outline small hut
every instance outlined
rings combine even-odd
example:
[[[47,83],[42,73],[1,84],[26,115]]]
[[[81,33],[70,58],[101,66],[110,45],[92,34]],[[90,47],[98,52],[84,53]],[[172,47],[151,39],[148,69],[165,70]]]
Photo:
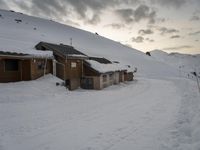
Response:
[[[90,57],[89,60],[85,60],[84,62],[83,69],[83,73],[84,75],[81,81],[81,87],[85,89],[93,89],[100,90],[111,85],[116,84],[117,84],[124,81],[124,74],[126,71],[126,67],[122,67],[122,66],[118,64],[114,64],[110,61],[104,58]],[[123,74],[121,78],[123,78],[123,80],[121,79],[120,81],[120,74]]]
[[[16,50],[0,50],[0,82],[3,83],[9,82],[24,81],[33,80],[38,78],[48,73],[52,73],[52,52],[41,52],[34,50],[20,50],[14,49]]]
[[[70,90],[74,90],[80,87],[80,81],[83,74],[83,60],[88,58],[87,57],[87,56],[79,51],[73,47],[68,45],[60,44],[55,44],[44,42],[40,42],[34,47],[38,50],[42,50],[44,51],[49,50],[53,52],[54,58],[55,60],[53,66],[54,66],[53,69],[54,75],[64,80],[65,82],[66,87],[70,88],[68,89]]]

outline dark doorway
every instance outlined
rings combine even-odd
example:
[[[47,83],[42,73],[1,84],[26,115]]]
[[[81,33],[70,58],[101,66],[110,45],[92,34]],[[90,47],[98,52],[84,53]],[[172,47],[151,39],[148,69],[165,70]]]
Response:
[[[81,87],[84,89],[94,89],[93,80],[93,78],[82,78],[81,83]]]

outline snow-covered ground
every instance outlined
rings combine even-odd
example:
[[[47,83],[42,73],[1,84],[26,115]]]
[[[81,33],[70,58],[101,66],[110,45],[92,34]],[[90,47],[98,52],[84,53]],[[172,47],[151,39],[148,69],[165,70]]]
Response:
[[[199,67],[200,62],[199,55],[194,56],[190,56],[174,54],[169,56],[165,53],[157,51],[150,57],[141,52],[100,36],[81,30],[67,26],[51,21],[28,16],[18,13],[0,10],[0,51],[18,50],[24,52],[28,51],[34,54],[34,46],[40,41],[69,44],[72,37],[73,41],[73,46],[90,56],[104,57],[114,61],[119,61],[125,64],[139,68],[134,81],[111,86],[100,91],[79,89],[75,91],[68,91],[62,86],[56,86],[56,82],[63,82],[50,74],[46,76],[34,81],[11,83],[0,83],[0,150],[104,150],[167,150],[200,150],[200,97],[195,80],[186,76],[192,67]],[[21,20],[18,24],[15,19]]]
[[[167,64],[173,67],[178,70],[179,70],[179,77],[186,77],[191,79],[194,77],[191,74],[191,72],[197,72],[199,75],[200,77],[200,54],[194,55],[185,54],[175,53],[171,53],[169,54],[160,50],[155,50],[150,52],[152,57],[154,58],[154,59]]]
[[[153,150],[160,149],[189,149],[198,150],[200,147],[200,130],[199,126],[200,120],[200,102],[198,93],[195,82],[185,79],[174,79],[164,80],[140,78],[132,82],[112,86],[101,91],[89,90],[84,90],[80,89],[72,92],[68,91],[62,86],[56,86],[56,82],[62,82],[52,75],[48,75],[35,81],[4,84],[0,84],[0,150],[61,150],[65,149],[76,150],[119,150],[123,149],[130,150],[135,149],[140,150],[149,149]]]

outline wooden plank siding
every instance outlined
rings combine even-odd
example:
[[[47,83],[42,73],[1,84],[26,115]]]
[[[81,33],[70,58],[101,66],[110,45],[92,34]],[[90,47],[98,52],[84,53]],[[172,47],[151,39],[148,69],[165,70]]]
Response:
[[[78,88],[79,86],[80,88],[80,80],[82,76],[83,67],[83,60],[78,58],[70,58],[68,57],[66,58],[62,56],[58,55],[54,53],[55,58],[58,63],[56,65],[56,76],[67,82],[65,83],[70,85],[65,85],[70,89],[68,90],[73,90]]]
[[[4,83],[9,82],[13,82],[22,80],[21,79],[21,72],[20,67],[19,67],[21,63],[20,62],[19,60],[18,63],[18,68],[20,68],[16,71],[5,71],[5,61],[1,59],[0,60],[0,82]]]
[[[38,78],[44,75],[44,69],[45,69],[45,74],[52,73],[52,60],[47,60],[47,63],[45,59],[33,59],[29,62],[32,63],[29,65],[31,65],[30,69],[31,67],[30,71],[31,71],[30,75],[31,73],[31,80],[33,80]],[[46,64],[46,70],[44,67],[45,67],[45,62]]]
[[[10,56],[12,57],[5,56],[7,57],[0,56],[0,82],[4,83],[8,82],[25,81],[33,80],[38,78],[44,75],[44,69],[45,59],[39,58],[25,58],[15,57],[17,58]],[[14,71],[9,71],[5,69],[5,64],[6,60],[15,60],[18,64],[18,70]],[[51,59],[47,59],[46,70],[45,74],[52,73],[52,61]]]

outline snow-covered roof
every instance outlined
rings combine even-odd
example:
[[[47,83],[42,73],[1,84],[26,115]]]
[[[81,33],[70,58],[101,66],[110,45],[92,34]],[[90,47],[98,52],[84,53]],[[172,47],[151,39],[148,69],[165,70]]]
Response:
[[[86,62],[90,64],[92,68],[96,70],[101,73],[112,72],[116,71],[120,71],[127,70],[128,72],[128,66],[122,65],[119,63],[114,63],[106,64],[100,63],[94,60],[86,60]]]
[[[44,42],[40,42],[34,47],[38,50],[42,50],[40,49],[46,50],[50,50],[55,52],[56,51],[62,54],[63,55],[73,57],[86,57],[88,56],[83,53],[79,51],[75,48],[73,46],[61,44],[56,44]]]
[[[19,49],[15,48],[17,49],[0,49],[0,52],[15,54],[19,54],[35,57],[40,57],[44,58],[42,57],[47,58],[47,57],[49,58],[53,56],[53,52],[51,51],[41,51],[33,49]]]
[[[73,57],[78,57],[83,58],[87,58],[89,56],[78,54],[69,54],[66,56]]]

